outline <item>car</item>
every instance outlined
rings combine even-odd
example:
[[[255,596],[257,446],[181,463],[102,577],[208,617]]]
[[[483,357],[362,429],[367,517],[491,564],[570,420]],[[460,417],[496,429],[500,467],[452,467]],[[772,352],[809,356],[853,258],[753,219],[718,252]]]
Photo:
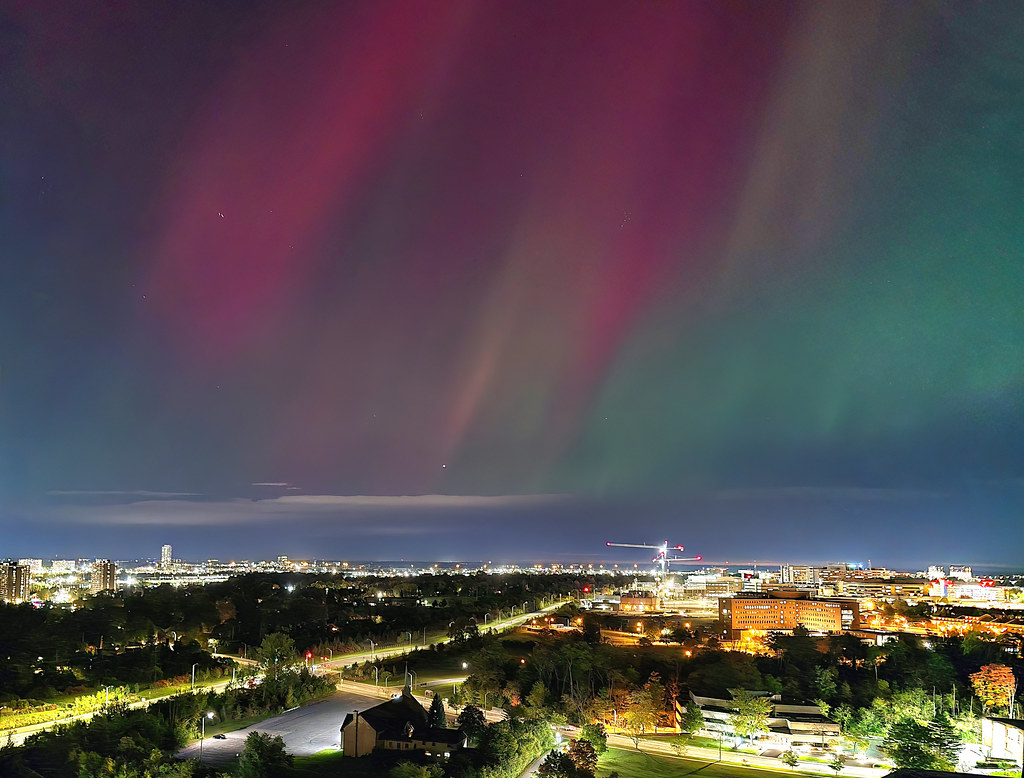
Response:
[[[226,735],[221,733],[218,733],[213,736],[214,739],[226,739]]]

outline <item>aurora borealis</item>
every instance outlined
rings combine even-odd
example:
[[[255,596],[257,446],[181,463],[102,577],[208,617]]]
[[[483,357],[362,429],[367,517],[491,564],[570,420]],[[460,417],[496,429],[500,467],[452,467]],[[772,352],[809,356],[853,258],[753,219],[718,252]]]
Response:
[[[138,556],[168,541],[188,557],[599,558],[605,539],[679,542],[710,560],[1018,563],[1024,499],[1024,155],[1023,9],[1012,3],[330,3],[106,4],[77,11],[60,2],[17,2],[0,16],[0,246],[0,554]]]

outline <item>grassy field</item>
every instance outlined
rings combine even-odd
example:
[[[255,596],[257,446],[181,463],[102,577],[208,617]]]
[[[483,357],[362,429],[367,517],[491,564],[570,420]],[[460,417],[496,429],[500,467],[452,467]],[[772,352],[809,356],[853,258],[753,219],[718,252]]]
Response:
[[[709,764],[704,761],[675,758],[611,748],[600,757],[597,772],[597,778],[606,778],[613,770],[619,773],[620,778],[678,778],[682,776],[694,775],[703,778],[728,778],[738,776],[742,778],[777,778],[790,772],[788,769],[781,771],[746,767],[730,764]]]

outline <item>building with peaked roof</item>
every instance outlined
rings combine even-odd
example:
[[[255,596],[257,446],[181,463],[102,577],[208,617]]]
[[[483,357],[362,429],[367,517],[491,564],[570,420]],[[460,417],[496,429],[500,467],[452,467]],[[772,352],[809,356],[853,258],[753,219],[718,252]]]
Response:
[[[466,737],[457,730],[429,727],[427,712],[413,696],[407,685],[399,695],[364,711],[356,711],[346,716],[341,728],[341,739],[344,757],[366,756],[376,750],[418,751],[446,755],[466,744]]]

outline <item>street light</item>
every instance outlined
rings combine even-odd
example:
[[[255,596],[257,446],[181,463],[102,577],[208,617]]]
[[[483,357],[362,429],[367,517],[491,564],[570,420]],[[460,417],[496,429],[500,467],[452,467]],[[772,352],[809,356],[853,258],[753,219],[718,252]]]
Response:
[[[208,719],[212,719],[215,715],[213,711],[208,711],[201,719],[201,733],[200,746],[199,761],[202,762],[203,754],[203,748],[205,736],[205,721]]]
[[[375,644],[372,638],[369,642],[371,646],[371,662],[374,660],[375,656]]]
[[[105,707],[109,706],[109,689],[114,687],[112,685],[110,686],[106,686],[104,687],[105,699]]]
[[[198,663],[194,663],[192,666],[191,673],[192,678],[191,679],[191,689],[194,690],[195,686],[195,671]]]

